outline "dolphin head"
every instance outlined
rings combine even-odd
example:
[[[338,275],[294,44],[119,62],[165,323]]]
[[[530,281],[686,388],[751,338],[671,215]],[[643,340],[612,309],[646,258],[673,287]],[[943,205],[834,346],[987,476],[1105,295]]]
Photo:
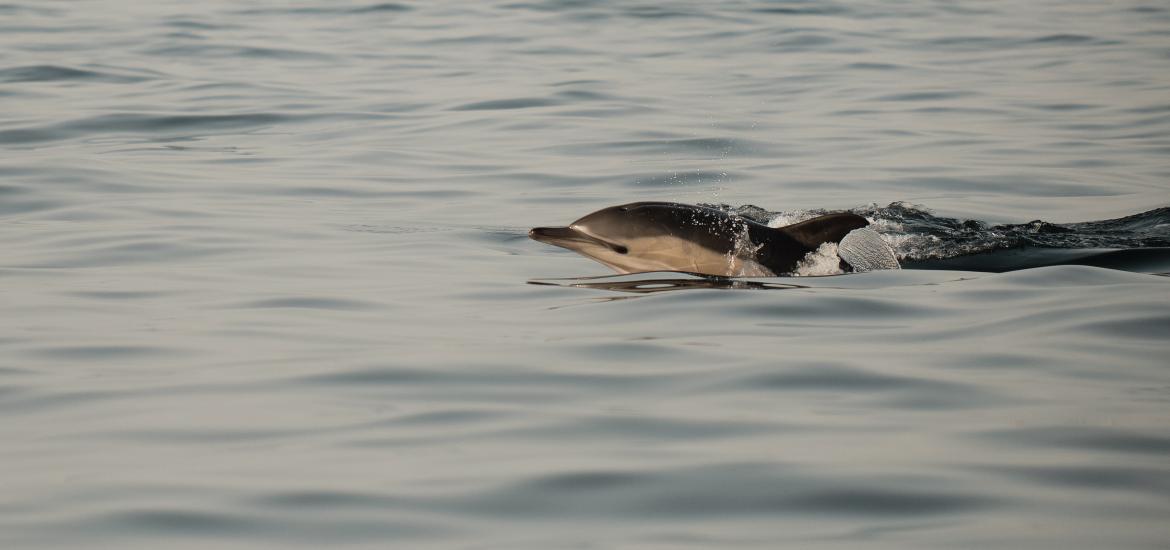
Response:
[[[529,235],[534,240],[566,248],[604,264],[621,273],[656,271],[678,271],[709,272],[713,269],[723,271],[728,261],[726,254],[733,230],[727,216],[715,213],[709,209],[663,202],[639,202],[605,208],[584,216],[565,227],[540,227],[530,230]],[[718,267],[704,267],[707,262]]]
[[[630,255],[630,246],[645,235],[644,229],[647,223],[643,216],[639,216],[635,204],[609,207],[589,214],[564,227],[537,227],[529,231],[529,237],[535,240],[569,249],[622,271],[618,266],[627,263]]]

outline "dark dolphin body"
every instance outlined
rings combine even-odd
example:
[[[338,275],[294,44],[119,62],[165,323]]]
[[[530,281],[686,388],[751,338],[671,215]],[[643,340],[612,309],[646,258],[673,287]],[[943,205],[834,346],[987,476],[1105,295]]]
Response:
[[[711,208],[668,202],[639,202],[606,208],[583,217],[566,227],[537,227],[528,232],[532,239],[572,250],[606,265],[621,273],[656,271],[679,271],[718,276],[771,276],[793,272],[804,257],[826,242],[837,243],[850,232],[869,224],[864,217],[850,213],[829,214],[781,228],[772,228],[739,216]]]

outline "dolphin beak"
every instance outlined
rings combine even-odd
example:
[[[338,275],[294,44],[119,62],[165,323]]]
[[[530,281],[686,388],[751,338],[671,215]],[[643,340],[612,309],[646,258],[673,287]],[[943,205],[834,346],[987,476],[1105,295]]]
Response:
[[[622,254],[626,254],[626,247],[606,241],[570,227],[539,227],[529,230],[529,237],[534,240],[576,251],[580,246],[573,245],[589,244],[601,246]]]
[[[557,245],[561,242],[576,240],[584,240],[584,235],[576,231],[569,227],[538,227],[530,230],[528,234],[531,239],[541,242]]]

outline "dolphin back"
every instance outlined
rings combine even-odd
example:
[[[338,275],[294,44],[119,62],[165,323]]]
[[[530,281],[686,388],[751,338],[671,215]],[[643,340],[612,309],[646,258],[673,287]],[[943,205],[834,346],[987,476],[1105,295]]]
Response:
[[[786,234],[809,249],[816,249],[822,244],[828,242],[837,243],[853,230],[868,226],[868,221],[860,215],[845,212],[829,214],[777,229],[781,232]]]

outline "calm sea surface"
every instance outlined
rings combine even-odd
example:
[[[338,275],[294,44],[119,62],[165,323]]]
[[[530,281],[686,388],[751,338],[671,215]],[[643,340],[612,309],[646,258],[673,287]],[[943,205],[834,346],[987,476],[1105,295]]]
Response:
[[[644,199],[760,206],[778,212],[907,202],[943,215],[998,223],[1099,221],[1170,205],[1170,6],[1161,1],[544,1],[426,2],[18,1],[0,4],[0,545],[6,548],[360,547],[395,548],[1166,548],[1170,537],[1170,277],[1077,265],[997,273],[901,270],[829,277],[782,277],[754,287],[630,293],[615,285],[552,286],[527,282],[608,274],[605,266],[526,238],[529,226],[563,224],[603,206]]]

